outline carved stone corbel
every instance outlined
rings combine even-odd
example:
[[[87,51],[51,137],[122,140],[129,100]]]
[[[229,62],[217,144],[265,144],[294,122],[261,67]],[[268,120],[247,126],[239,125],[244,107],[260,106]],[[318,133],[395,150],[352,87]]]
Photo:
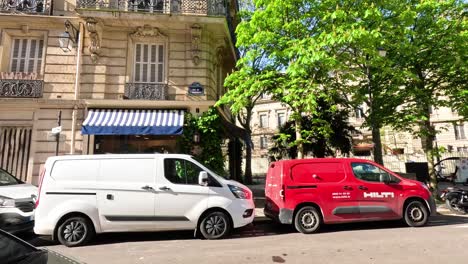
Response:
[[[216,63],[219,65],[223,65],[224,55],[225,51],[225,47],[223,46],[219,46],[216,50]]]
[[[198,65],[200,61],[201,46],[202,34],[202,29],[200,25],[196,24],[193,24],[191,28],[191,44],[192,60],[195,65]]]
[[[89,33],[90,43],[88,49],[91,55],[91,59],[93,63],[97,63],[97,62],[99,58],[100,45],[100,41],[99,36],[97,30],[97,22],[96,20],[92,18],[88,18],[87,20],[86,18],[86,26]]]
[[[132,38],[167,38],[167,36],[162,33],[159,29],[160,28],[149,26],[151,25],[145,25],[142,27],[137,27],[136,31],[134,33],[130,34]]]

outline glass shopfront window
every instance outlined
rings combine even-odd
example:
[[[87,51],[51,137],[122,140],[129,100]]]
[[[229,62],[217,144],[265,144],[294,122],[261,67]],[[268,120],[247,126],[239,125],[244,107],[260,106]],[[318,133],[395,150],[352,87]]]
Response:
[[[144,135],[96,135],[94,142],[94,154],[113,154],[136,153],[177,153],[177,136],[166,136]]]

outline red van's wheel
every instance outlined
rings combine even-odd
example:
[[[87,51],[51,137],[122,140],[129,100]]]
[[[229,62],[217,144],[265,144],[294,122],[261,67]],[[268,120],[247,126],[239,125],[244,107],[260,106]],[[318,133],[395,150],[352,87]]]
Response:
[[[424,204],[422,202],[418,201],[411,201],[406,207],[404,211],[404,220],[407,225],[411,227],[420,227],[426,225],[428,221],[429,214],[428,210]]]
[[[320,214],[316,208],[311,206],[306,206],[302,208],[296,213],[296,215],[294,221],[295,226],[296,230],[302,233],[306,234],[310,234],[316,232],[320,228],[321,224],[321,218]]]

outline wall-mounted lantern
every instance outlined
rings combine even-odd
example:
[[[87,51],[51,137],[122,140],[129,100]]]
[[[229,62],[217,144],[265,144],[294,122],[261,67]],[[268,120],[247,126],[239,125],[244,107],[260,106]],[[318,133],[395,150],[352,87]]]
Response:
[[[61,49],[65,52],[67,52],[71,51],[72,43],[75,44],[78,42],[79,31],[69,20],[65,20],[65,32],[60,35],[59,38],[59,45]]]

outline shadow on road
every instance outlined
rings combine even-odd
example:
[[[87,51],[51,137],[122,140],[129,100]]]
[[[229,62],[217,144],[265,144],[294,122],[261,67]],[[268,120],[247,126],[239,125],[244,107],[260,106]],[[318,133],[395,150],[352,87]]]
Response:
[[[159,241],[190,240],[198,239],[193,237],[193,231],[166,231],[162,232],[121,233],[114,233],[102,234],[95,237],[89,246],[130,242]],[[234,230],[232,234],[228,239],[239,239],[251,237],[255,237],[281,235],[297,232],[292,225],[282,225],[270,220],[264,220],[262,221],[257,221],[252,224],[242,228]],[[367,222],[329,225],[325,225],[320,229],[319,233],[347,232],[346,231],[390,229],[395,228],[409,228],[401,221],[377,221],[373,222]],[[446,226],[464,224],[468,224],[468,217],[464,216],[450,215],[438,215],[431,218],[427,226],[421,228],[428,228],[436,226]],[[43,237],[38,237],[33,234],[26,234],[19,236],[23,239],[38,247],[58,245],[58,243]]]

